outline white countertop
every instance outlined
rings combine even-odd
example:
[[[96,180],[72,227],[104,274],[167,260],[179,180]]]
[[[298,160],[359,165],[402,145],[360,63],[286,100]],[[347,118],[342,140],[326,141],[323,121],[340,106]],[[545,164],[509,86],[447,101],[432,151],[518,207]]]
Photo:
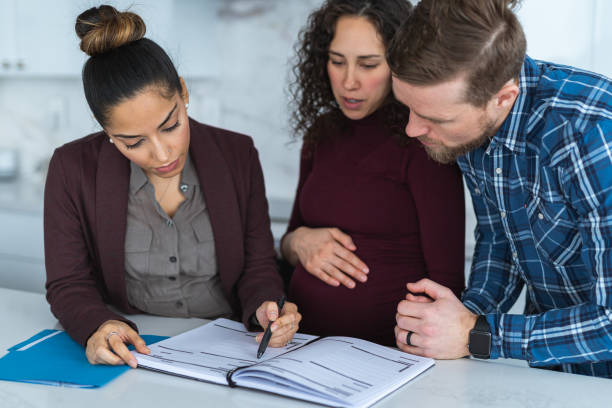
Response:
[[[437,361],[434,367],[379,403],[375,407],[387,408],[426,407],[535,407],[542,408],[609,407],[612,394],[612,380],[547,371],[525,367],[509,361],[481,361],[462,359],[451,361]],[[0,381],[0,407],[13,408],[52,407],[77,408],[141,407],[145,408],[206,407],[303,407],[315,405],[254,391],[237,389],[185,379],[139,369],[131,370],[100,389],[87,390]],[[51,314],[43,295],[0,288],[0,305],[3,327],[0,331],[0,351],[6,349],[43,329],[58,328],[57,321]],[[129,316],[139,325],[142,334],[174,335],[200,325],[205,320],[168,318],[142,315]]]

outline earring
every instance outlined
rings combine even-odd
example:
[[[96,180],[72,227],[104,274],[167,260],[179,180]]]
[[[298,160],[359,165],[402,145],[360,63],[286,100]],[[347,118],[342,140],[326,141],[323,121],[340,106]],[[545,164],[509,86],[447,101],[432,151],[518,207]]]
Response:
[[[185,106],[186,109],[190,108],[189,107],[189,103],[186,103]]]
[[[114,144],[114,141],[110,138],[109,137],[109,142],[112,144]]]

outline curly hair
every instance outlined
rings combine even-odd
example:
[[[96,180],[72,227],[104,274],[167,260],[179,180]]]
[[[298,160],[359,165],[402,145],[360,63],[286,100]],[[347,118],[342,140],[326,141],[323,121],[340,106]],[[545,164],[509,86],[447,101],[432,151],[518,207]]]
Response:
[[[366,18],[376,29],[386,48],[404,19],[408,17],[412,9],[411,3],[406,0],[327,0],[319,9],[310,14],[306,26],[301,30],[295,45],[295,58],[292,71],[293,77],[289,90],[292,100],[293,110],[291,118],[291,124],[294,131],[294,138],[303,140],[304,148],[311,148],[321,139],[322,129],[341,129],[349,122],[340,109],[333,95],[327,72],[327,68],[329,46],[335,34],[336,22],[341,16],[356,16]],[[383,109],[384,121],[392,133],[403,136],[403,130],[408,118],[408,110],[395,99],[391,92],[379,109]]]

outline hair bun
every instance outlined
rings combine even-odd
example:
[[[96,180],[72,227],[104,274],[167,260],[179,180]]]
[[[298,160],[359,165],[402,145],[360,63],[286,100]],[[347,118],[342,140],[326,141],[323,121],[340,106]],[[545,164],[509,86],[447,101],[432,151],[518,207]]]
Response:
[[[75,29],[78,36],[81,40],[80,49],[90,56],[94,56],[104,53],[128,43],[139,40],[144,37],[146,30],[145,24],[141,17],[134,13],[130,12],[120,12],[113,7],[108,5],[101,5],[103,6],[90,8],[79,15],[76,20]]]

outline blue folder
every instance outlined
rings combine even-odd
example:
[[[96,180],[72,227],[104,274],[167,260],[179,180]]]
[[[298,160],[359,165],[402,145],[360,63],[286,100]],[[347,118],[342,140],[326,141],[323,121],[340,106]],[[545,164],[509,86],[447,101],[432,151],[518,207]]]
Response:
[[[28,339],[10,348],[8,353],[0,359],[0,380],[16,381],[49,385],[85,388],[96,388],[104,385],[130,369],[127,365],[118,366],[92,365],[87,360],[84,348],[69,337],[66,332],[55,330],[44,330]],[[142,335],[143,340],[149,345],[167,338],[166,336]]]

